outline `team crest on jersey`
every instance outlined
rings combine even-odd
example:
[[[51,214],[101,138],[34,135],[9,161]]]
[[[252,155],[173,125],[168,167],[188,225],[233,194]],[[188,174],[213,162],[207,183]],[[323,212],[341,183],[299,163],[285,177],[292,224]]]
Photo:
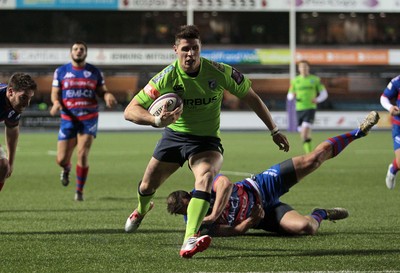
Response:
[[[217,86],[217,83],[215,79],[211,79],[213,80],[208,80],[208,84],[210,89],[213,90],[215,90]]]
[[[75,75],[73,73],[69,72],[67,72],[64,77],[64,79],[73,78],[75,78]]]
[[[222,72],[225,72],[225,67],[220,63],[213,61],[211,61],[211,64],[215,67]]]
[[[232,71],[231,78],[239,85],[243,82],[244,78],[243,74],[239,72],[239,71],[232,67]]]
[[[154,100],[160,96],[160,92],[152,86],[149,84],[147,84],[143,89],[145,93],[146,94],[152,99]]]
[[[85,78],[88,78],[93,74],[89,71],[85,70],[83,73]]]
[[[8,115],[8,118],[10,118],[15,114],[15,110],[11,110]]]

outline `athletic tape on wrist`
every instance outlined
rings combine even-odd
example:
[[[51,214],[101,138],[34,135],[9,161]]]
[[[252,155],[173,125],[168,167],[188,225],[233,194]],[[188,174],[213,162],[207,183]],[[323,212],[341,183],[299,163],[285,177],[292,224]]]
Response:
[[[161,123],[161,117],[160,116],[156,116],[155,119],[155,125],[156,127],[160,127]]]
[[[275,136],[276,135],[280,132],[278,127],[277,126],[271,130],[271,136]]]

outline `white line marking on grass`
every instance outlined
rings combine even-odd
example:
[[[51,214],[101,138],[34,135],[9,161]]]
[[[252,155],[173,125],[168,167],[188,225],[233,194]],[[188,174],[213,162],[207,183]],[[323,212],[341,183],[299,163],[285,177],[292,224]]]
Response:
[[[46,154],[53,156],[57,155],[57,151],[51,150],[50,150],[46,152],[48,153]]]
[[[226,170],[219,172],[225,175],[230,175],[239,176],[246,177],[250,177],[254,174],[251,173],[245,172],[227,171],[229,170],[224,171]]]
[[[382,154],[393,153],[393,150],[387,149],[378,149],[380,150],[376,149],[375,150],[371,149],[364,149],[362,150],[355,150],[355,153],[358,154]]]

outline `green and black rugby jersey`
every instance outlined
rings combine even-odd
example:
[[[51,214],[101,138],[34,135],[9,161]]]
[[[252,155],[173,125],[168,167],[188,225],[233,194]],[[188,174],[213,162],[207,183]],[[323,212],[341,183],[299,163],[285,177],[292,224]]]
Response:
[[[201,58],[200,70],[197,76],[193,77],[189,76],[181,69],[177,60],[152,78],[149,83],[134,97],[143,107],[147,109],[155,99],[164,94],[173,92],[179,95],[182,99],[184,103],[183,112],[181,116],[175,123],[168,126],[171,129],[178,132],[201,136],[212,136],[219,137],[221,105],[225,89],[239,98],[243,98],[248,92],[251,86],[251,81],[237,70],[231,66]]]

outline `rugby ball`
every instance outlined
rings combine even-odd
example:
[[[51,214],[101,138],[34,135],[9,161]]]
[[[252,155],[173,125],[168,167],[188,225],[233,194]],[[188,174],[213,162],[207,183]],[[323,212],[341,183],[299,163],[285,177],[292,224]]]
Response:
[[[164,105],[167,104],[167,111],[173,111],[183,103],[182,100],[177,94],[173,93],[168,93],[159,97],[152,103],[148,109],[149,113],[155,116],[159,116],[162,110]]]

